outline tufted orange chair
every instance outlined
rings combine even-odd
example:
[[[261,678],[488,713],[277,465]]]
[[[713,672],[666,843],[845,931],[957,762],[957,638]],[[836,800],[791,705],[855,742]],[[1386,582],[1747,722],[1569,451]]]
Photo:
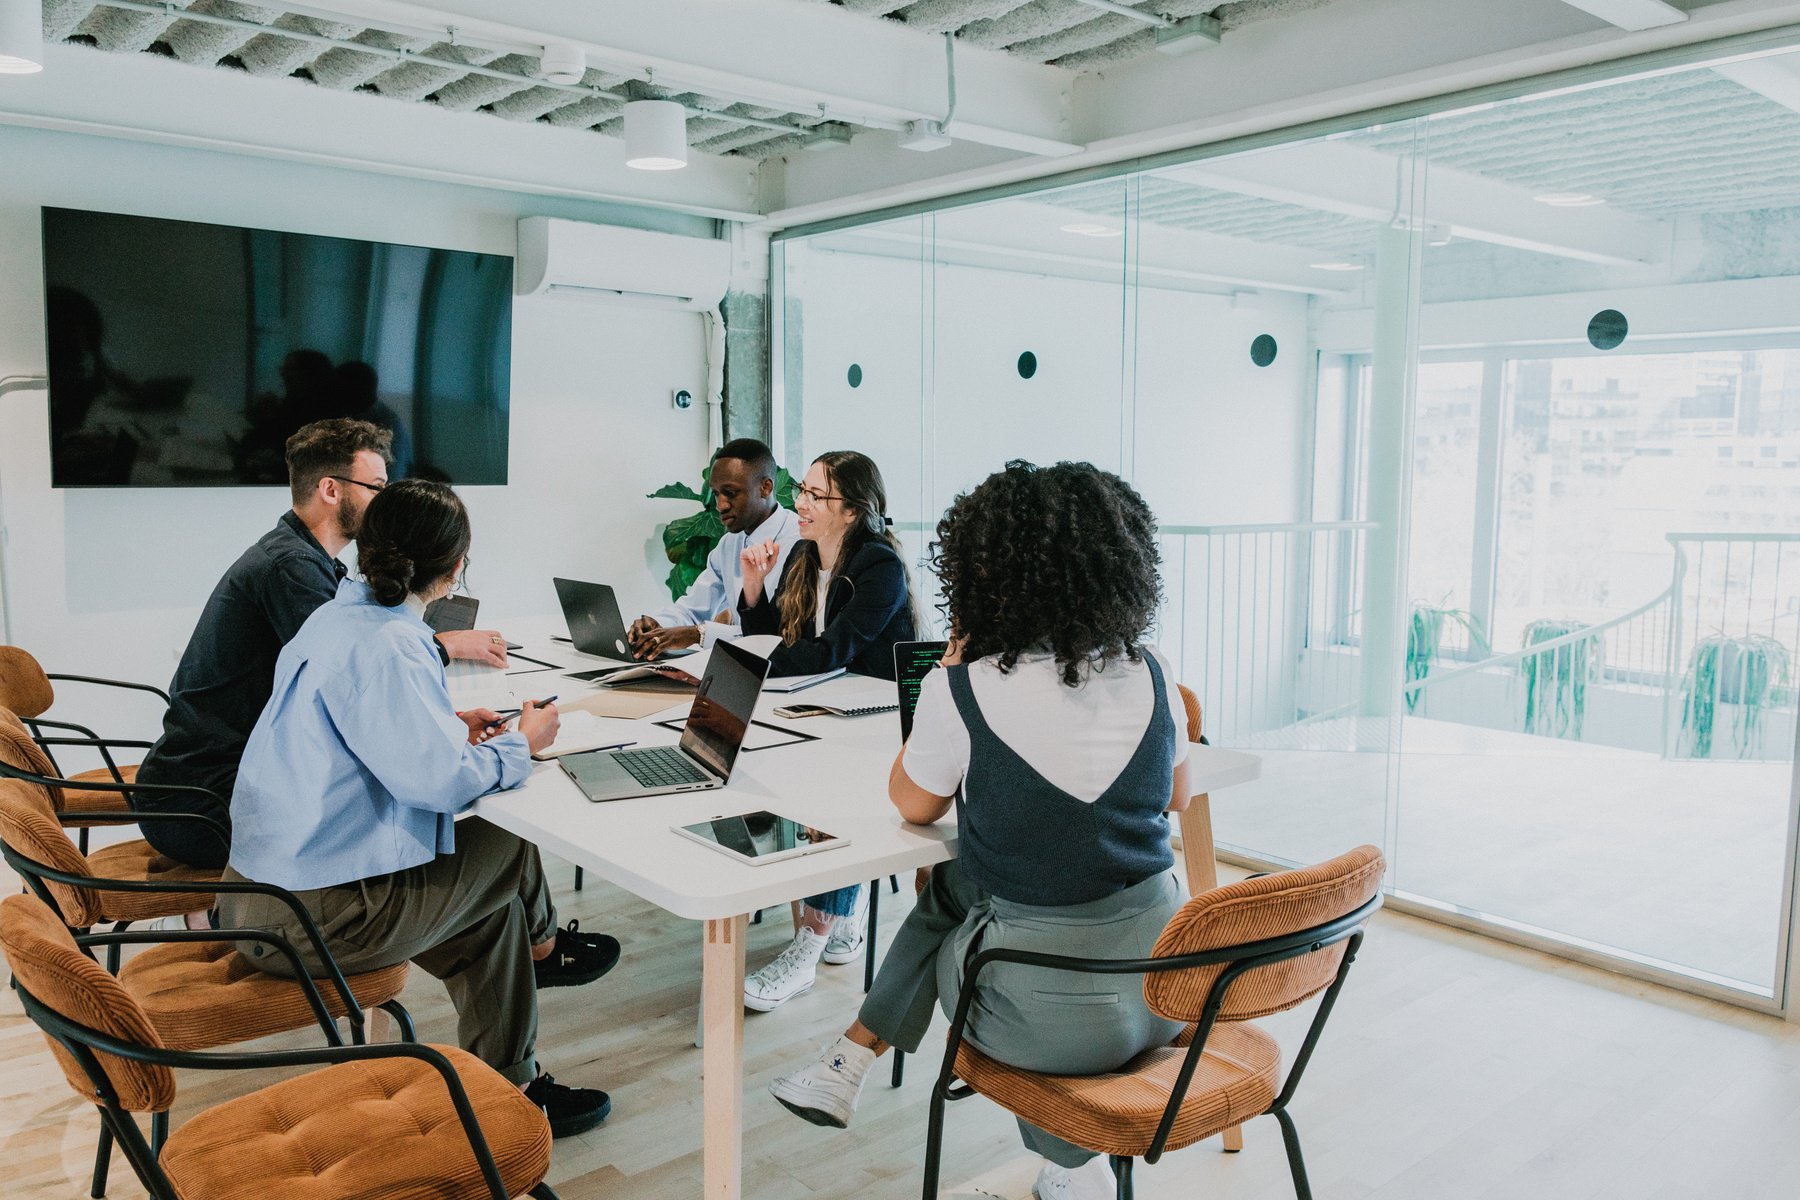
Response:
[[[8,709],[32,727],[32,733],[42,745],[84,745],[98,751],[107,765],[70,776],[74,780],[125,783],[135,781],[137,766],[116,764],[109,749],[119,747],[147,749],[150,743],[102,739],[86,727],[43,717],[56,701],[54,681],[110,687],[148,693],[159,698],[165,710],[171,701],[167,693],[153,686],[91,676],[46,673],[33,655],[18,646],[0,646],[0,708]],[[63,739],[45,731],[58,730],[81,736]],[[116,807],[125,807],[122,796],[116,802]]]
[[[997,950],[978,952],[968,964],[940,1075],[931,1098],[923,1196],[937,1198],[945,1102],[979,1093],[1057,1137],[1111,1157],[1120,1200],[1132,1197],[1131,1166],[1138,1156],[1154,1164],[1166,1150],[1179,1149],[1259,1115],[1275,1115],[1281,1127],[1298,1198],[1311,1200],[1295,1124],[1286,1110],[1379,902],[1385,861],[1376,847],[1364,846],[1312,867],[1246,879],[1196,895],[1173,916],[1148,959],[1105,961]],[[1144,975],[1145,1000],[1153,1013],[1190,1024],[1170,1046],[1149,1050],[1112,1073],[1093,1076],[1053,1076],[1024,1071],[987,1057],[963,1038],[980,970],[998,960],[1068,971]],[[1252,1022],[1296,1006],[1323,991],[1324,996],[1284,1084],[1278,1043]]]
[[[550,1158],[551,1134],[543,1113],[498,1073],[460,1049],[409,1042],[254,1053],[203,1053],[171,1049],[133,995],[83,953],[59,918],[35,896],[11,896],[0,902],[0,939],[26,1013],[45,1033],[72,1089],[98,1107],[104,1130],[118,1138],[143,1184],[155,1200],[394,1200],[399,1197],[556,1197],[544,1181]],[[133,1114],[146,1113],[164,1121],[176,1094],[172,1068],[231,1070],[333,1064],[212,1107],[169,1134],[158,1155],[147,1143]]]
[[[219,883],[216,874],[185,867],[154,853],[140,840],[104,848],[91,856],[82,854],[59,825],[43,789],[15,779],[0,779],[0,853],[67,925],[82,930],[111,921],[112,932],[81,936],[82,946],[107,946],[108,966],[146,1015],[164,1046],[179,1050],[214,1048],[318,1024],[330,1045],[342,1044],[334,1019],[349,1015],[355,1042],[364,1041],[364,1008],[379,1007],[394,1015],[408,1041],[413,1037],[410,1017],[397,999],[409,973],[407,962],[345,978],[331,962],[321,935],[313,938],[314,955],[329,965],[326,980],[309,979],[295,950],[279,938],[242,931],[124,932],[133,921],[208,908],[215,889],[278,891],[265,885]],[[231,946],[233,941],[266,940],[289,959],[296,978],[283,978],[257,969]],[[104,1125],[95,1168],[95,1195],[102,1195],[112,1147]],[[156,943],[120,965],[122,945]],[[153,1140],[160,1142],[161,1121],[153,1121]],[[346,990],[356,1003],[345,1004]]]

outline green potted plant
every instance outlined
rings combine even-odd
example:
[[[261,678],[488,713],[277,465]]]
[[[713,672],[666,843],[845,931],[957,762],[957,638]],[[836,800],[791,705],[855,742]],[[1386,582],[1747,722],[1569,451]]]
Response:
[[[1415,602],[1411,608],[1406,651],[1406,674],[1408,684],[1417,685],[1427,678],[1440,653],[1443,634],[1447,627],[1460,626],[1467,632],[1471,646],[1485,655],[1489,652],[1489,644],[1478,620],[1467,611]],[[1405,692],[1406,709],[1410,713],[1415,710],[1424,689],[1410,685]]]
[[[1689,757],[1706,758],[1712,754],[1718,704],[1736,705],[1732,731],[1735,750],[1741,759],[1749,754],[1759,738],[1764,713],[1778,700],[1778,691],[1787,686],[1790,678],[1789,654],[1785,646],[1774,638],[1754,633],[1732,638],[1718,633],[1700,640],[1692,652],[1683,683],[1682,731],[1688,742]]]
[[[1585,714],[1585,700],[1588,684],[1599,680],[1603,664],[1603,647],[1598,638],[1584,638],[1528,656],[1520,662],[1526,685],[1524,733],[1580,740]],[[1578,633],[1588,627],[1580,621],[1546,618],[1529,622],[1523,632],[1522,645],[1527,648]]]
[[[681,597],[704,570],[707,558],[727,531],[718,514],[710,484],[710,463],[702,470],[699,490],[681,482],[670,483],[649,494],[649,498],[665,498],[699,502],[701,510],[668,522],[661,532],[665,553],[672,566],[665,580],[672,598]],[[785,468],[778,468],[776,484],[776,500],[784,507],[793,509],[796,484]]]

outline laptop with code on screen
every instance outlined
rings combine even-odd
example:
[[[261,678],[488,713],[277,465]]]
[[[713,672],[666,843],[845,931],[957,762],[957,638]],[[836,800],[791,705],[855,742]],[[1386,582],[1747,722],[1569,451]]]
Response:
[[[931,641],[907,642],[896,644],[893,651],[901,730],[903,743],[910,735],[921,686],[926,676],[939,667],[947,648],[947,641]]]

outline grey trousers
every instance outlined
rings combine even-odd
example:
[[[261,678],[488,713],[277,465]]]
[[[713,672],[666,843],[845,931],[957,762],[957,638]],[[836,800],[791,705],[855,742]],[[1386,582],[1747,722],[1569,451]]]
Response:
[[[1159,935],[1184,899],[1173,874],[1163,873],[1096,902],[1054,908],[1020,905],[988,895],[953,861],[934,868],[930,882],[890,944],[874,984],[859,1013],[860,1022],[881,1039],[908,1053],[916,1051],[938,1008],[953,1017],[967,958],[978,949],[1007,948],[1090,958],[1148,958]],[[966,1040],[994,1059],[1032,1071],[1073,1076],[1111,1072],[1146,1049],[1170,1043],[1183,1026],[1152,1014],[1143,1000],[1142,976],[1079,974],[1004,963],[984,968],[966,1026]],[[1021,1135],[1029,1148],[1064,1167],[1078,1167],[1096,1154],[1020,1120]]]
[[[557,920],[536,847],[476,817],[457,824],[455,851],[417,867],[351,883],[295,893],[322,931],[329,949],[346,976],[376,970],[411,960],[445,984],[458,1015],[458,1044],[516,1084],[528,1083],[536,1074],[537,997],[530,948],[550,938]],[[218,897],[222,926],[269,930],[289,940],[316,974],[320,969],[291,910],[271,897],[229,894]],[[292,975],[285,958],[262,943],[240,943],[236,948],[260,968],[273,974]]]

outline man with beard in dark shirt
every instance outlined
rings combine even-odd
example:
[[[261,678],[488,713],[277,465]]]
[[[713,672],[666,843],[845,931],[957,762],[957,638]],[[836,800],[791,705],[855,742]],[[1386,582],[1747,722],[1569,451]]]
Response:
[[[354,539],[368,501],[386,485],[391,433],[363,420],[329,419],[308,424],[287,440],[285,451],[293,508],[237,560],[214,588],[174,676],[163,733],[138,769],[138,783],[194,786],[212,793],[216,803],[200,796],[136,796],[138,810],[198,812],[230,828],[229,803],[245,744],[271,694],[278,653],[316,609],[334,597],[347,571],[337,557]],[[142,836],[159,852],[194,867],[223,868],[229,851],[210,828],[196,822],[145,821]],[[506,666],[505,638],[490,629],[438,634],[440,656]]]

